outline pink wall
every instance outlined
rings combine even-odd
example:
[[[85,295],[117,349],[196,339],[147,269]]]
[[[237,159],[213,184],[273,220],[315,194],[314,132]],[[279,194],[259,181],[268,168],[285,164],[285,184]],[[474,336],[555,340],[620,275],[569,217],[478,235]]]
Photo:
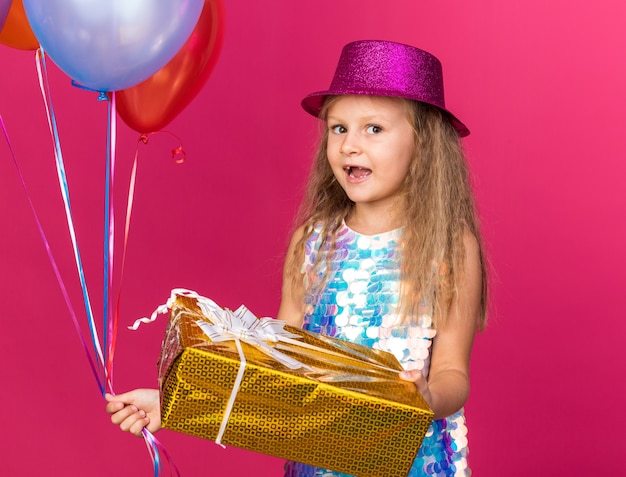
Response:
[[[478,477],[545,475],[620,475],[625,384],[623,288],[626,284],[626,213],[624,148],[626,67],[623,59],[625,3],[619,0],[502,2],[323,0],[308,2],[281,0],[273,2],[226,2],[227,28],[222,55],[205,89],[168,130],[180,136],[189,159],[181,166],[169,160],[169,149],[178,146],[165,137],[154,137],[142,151],[122,302],[122,325],[151,312],[177,286],[192,288],[231,308],[243,303],[260,315],[275,315],[279,299],[281,259],[291,220],[306,176],[316,125],[299,107],[299,100],[307,93],[327,86],[342,44],[355,39],[378,38],[408,42],[436,53],[444,63],[448,105],[473,131],[465,143],[473,168],[493,270],[491,325],[477,340],[472,364],[473,389],[468,406],[472,465]],[[0,383],[0,474],[10,476],[150,476],[152,469],[143,442],[112,427],[70,320],[4,141],[0,141],[0,212],[4,228],[0,240],[2,312]],[[26,179],[77,308],[82,308],[55,172],[51,145],[31,53],[0,46],[0,108]],[[52,84],[78,236],[96,309],[101,308],[102,202],[106,113],[94,95],[71,87],[67,78],[52,67]],[[277,476],[282,461],[166,431],[158,434],[184,475]],[[116,390],[153,385],[164,320],[135,332],[120,329],[116,366]],[[118,153],[118,212],[120,219],[137,134],[121,124]]]

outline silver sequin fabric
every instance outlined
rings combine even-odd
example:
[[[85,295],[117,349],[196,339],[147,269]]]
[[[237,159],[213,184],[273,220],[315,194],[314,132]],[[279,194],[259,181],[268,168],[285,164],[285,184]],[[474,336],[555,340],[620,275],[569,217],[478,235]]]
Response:
[[[405,369],[419,369],[427,378],[429,369],[431,344],[436,332],[432,326],[432,307],[427,299],[421,303],[417,319],[411,324],[400,324],[398,312],[400,277],[399,268],[401,229],[374,235],[359,234],[343,224],[338,232],[334,252],[327,245],[321,246],[321,225],[317,227],[305,246],[305,257],[303,268],[305,284],[317,279],[313,274],[317,273],[321,277],[325,272],[325,266],[314,270],[313,265],[318,255],[334,254],[329,262],[330,269],[324,289],[316,294],[309,292],[305,298],[306,310],[304,320],[304,329],[380,349],[394,354]],[[468,446],[466,425],[463,409],[447,418],[434,421],[431,425],[410,471],[408,477],[434,476],[445,477],[469,477],[471,473],[467,463]],[[345,474],[288,461],[285,466],[285,477],[352,477]]]

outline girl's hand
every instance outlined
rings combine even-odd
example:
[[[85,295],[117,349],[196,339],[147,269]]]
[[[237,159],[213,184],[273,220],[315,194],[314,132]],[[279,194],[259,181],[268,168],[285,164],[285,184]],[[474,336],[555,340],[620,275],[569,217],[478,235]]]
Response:
[[[400,378],[404,380],[413,382],[422,396],[426,401],[428,405],[432,408],[432,396],[429,387],[428,382],[420,370],[414,369],[416,370],[402,371],[399,374]]]
[[[111,414],[111,422],[119,426],[122,431],[129,432],[141,438],[143,428],[146,427],[152,434],[161,428],[160,407],[159,391],[156,389],[137,389],[128,392],[116,395],[106,394],[105,397],[107,401],[106,409],[107,413]]]

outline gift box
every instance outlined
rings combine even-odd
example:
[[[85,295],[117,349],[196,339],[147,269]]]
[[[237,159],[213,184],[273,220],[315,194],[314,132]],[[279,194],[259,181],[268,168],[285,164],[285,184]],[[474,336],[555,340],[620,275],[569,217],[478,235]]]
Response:
[[[166,307],[170,313],[159,363],[162,427],[216,442],[361,477],[406,477],[434,415],[413,384],[399,379],[398,372],[402,368],[393,355],[378,350],[294,328],[281,321],[269,318],[257,318],[244,307],[232,312],[193,292],[174,291]]]

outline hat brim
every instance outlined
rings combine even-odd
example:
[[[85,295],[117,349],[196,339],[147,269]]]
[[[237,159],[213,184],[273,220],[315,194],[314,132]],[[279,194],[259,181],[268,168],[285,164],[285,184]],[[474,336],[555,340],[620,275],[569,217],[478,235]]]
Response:
[[[397,94],[387,91],[378,91],[374,89],[370,90],[357,90],[337,92],[329,90],[316,92],[309,94],[301,101],[301,105],[306,112],[318,118],[322,109],[326,97],[333,95],[363,95],[374,96],[395,97],[414,100],[435,106],[444,113],[458,133],[460,137],[467,137],[470,133],[469,129],[457,118],[449,111],[436,104],[430,103],[420,98],[409,97],[405,94]]]

